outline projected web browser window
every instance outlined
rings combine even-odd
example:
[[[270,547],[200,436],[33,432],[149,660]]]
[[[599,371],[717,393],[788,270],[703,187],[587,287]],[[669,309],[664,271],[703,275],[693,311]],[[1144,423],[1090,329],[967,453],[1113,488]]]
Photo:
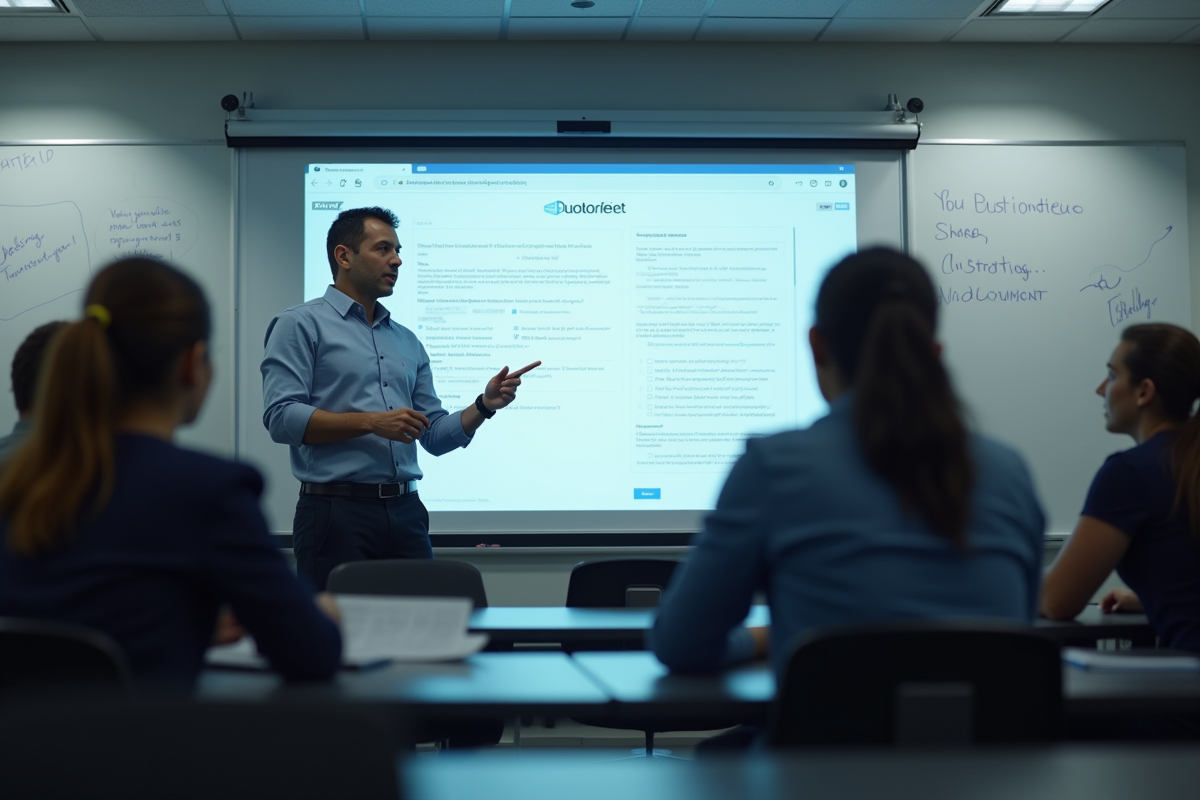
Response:
[[[324,241],[329,225],[344,209],[379,205],[398,215],[402,265],[394,295],[381,301],[397,320],[415,332],[429,352],[437,392],[450,412],[471,403],[493,373],[541,359],[545,364],[527,376],[515,403],[485,425],[469,448],[436,459],[421,451],[422,497],[440,511],[694,510],[710,508],[746,438],[807,424],[826,410],[815,384],[807,341],[816,289],[829,266],[856,249],[855,173],[852,165],[413,164],[309,164],[305,176],[305,299],[323,296],[331,278]]]

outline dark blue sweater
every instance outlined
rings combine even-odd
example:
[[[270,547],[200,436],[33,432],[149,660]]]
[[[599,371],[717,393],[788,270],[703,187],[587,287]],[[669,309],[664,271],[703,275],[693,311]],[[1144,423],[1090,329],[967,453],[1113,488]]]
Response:
[[[7,545],[8,519],[0,517],[0,615],[41,618],[84,625],[107,633],[124,649],[136,681],[145,686],[186,688],[195,684],[220,606],[225,602],[255,638],[261,653],[288,679],[318,679],[332,676],[340,660],[341,641],[337,626],[314,606],[312,592],[298,581],[271,540],[258,503],[263,487],[261,476],[251,467],[188,450],[156,438],[122,433],[115,443],[116,474],[112,498],[97,518],[82,510],[78,529],[53,550],[31,557],[16,555]]]

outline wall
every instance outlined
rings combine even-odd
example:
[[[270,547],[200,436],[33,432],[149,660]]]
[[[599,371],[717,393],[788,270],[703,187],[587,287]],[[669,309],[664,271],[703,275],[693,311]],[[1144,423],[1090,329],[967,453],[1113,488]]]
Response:
[[[219,97],[251,90],[260,108],[440,108],[792,110],[864,110],[881,108],[888,92],[925,100],[925,138],[1155,140],[1187,143],[1193,317],[1200,321],[1200,106],[1187,94],[1200,70],[1200,45],[815,45],[756,43],[297,43],[5,44],[0,53],[0,139],[220,139],[223,131]],[[587,554],[573,552],[446,554],[482,565],[495,604],[555,604],[563,601],[567,567]]]

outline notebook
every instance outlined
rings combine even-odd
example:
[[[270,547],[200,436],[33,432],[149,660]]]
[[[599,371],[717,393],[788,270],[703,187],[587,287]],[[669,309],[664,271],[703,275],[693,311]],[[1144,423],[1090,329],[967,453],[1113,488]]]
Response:
[[[335,599],[342,613],[343,667],[361,669],[396,661],[427,662],[460,660],[481,650],[489,640],[486,634],[471,634],[466,632],[473,603],[468,598],[442,598],[359,595],[336,595]],[[235,644],[209,648],[205,661],[211,666],[257,669],[266,669],[269,665],[259,653],[252,638],[247,636]]]

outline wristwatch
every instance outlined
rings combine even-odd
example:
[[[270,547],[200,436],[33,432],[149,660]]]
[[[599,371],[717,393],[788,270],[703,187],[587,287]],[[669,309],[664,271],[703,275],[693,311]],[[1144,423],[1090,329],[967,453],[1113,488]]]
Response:
[[[481,394],[475,399],[475,406],[481,415],[486,419],[492,418],[497,413],[493,410],[488,410],[483,401],[483,395]]]

